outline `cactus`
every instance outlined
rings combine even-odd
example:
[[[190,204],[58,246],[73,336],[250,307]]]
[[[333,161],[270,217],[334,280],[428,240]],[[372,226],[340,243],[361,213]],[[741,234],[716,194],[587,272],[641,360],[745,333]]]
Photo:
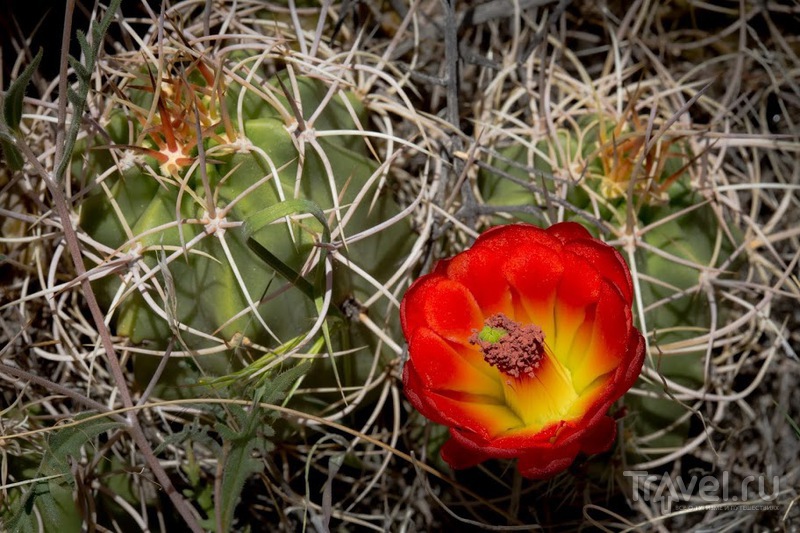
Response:
[[[535,214],[522,208],[544,204],[542,193],[546,187],[551,202],[559,197],[555,193],[565,187],[563,207],[566,219],[584,222],[593,215],[617,236],[627,234],[629,211],[641,236],[633,255],[639,277],[636,284],[643,304],[644,320],[652,343],[667,356],[654,358],[657,369],[663,376],[691,389],[699,389],[705,381],[703,359],[705,344],[692,340],[710,330],[712,317],[703,286],[704,270],[722,267],[733,251],[737,236],[726,233],[712,206],[697,189],[690,172],[696,159],[686,138],[669,134],[647,146],[646,119],[635,114],[632,103],[621,118],[593,112],[548,136],[529,144],[501,142],[479,175],[479,188],[485,202],[502,210],[507,206],[517,206],[516,218],[536,222]],[[627,400],[636,417],[636,432],[646,435],[666,427],[671,430],[648,443],[656,449],[679,445],[687,437],[689,421],[677,422],[686,411],[671,398],[634,397]],[[644,384],[645,389],[662,392],[663,383]]]
[[[204,359],[203,371],[221,375],[238,368],[231,348],[267,351],[296,345],[317,323],[325,291],[324,257],[331,238],[339,243],[339,253],[352,258],[367,272],[392,272],[393,261],[403,253],[407,233],[399,224],[353,243],[348,240],[399,213],[390,195],[378,193],[385,168],[358,132],[368,124],[367,111],[357,96],[334,83],[285,73],[258,90],[244,81],[247,58],[231,67],[242,69],[238,82],[198,57],[186,68],[184,58],[176,57],[166,64],[159,82],[156,64],[138,70],[136,82],[128,84],[124,104],[110,113],[107,131],[113,143],[109,150],[82,150],[73,160],[73,174],[100,185],[81,205],[80,226],[106,250],[105,264],[123,263],[116,276],[106,275],[96,283],[103,302],[115,318],[115,333],[137,344],[163,349],[174,336],[185,352],[221,353]],[[362,299],[375,290],[362,278],[339,264],[334,267],[329,315],[336,316],[336,306],[349,298]],[[137,364],[150,374],[154,362]]]

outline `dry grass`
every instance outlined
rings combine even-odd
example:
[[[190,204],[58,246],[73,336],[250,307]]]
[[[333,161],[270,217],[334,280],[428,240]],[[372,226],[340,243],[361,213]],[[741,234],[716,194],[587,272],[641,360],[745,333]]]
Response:
[[[225,80],[270,101],[269,80],[280,71],[313,76],[360,96],[371,118],[354,131],[307,135],[307,147],[330,134],[364,138],[380,165],[370,182],[399,203],[398,212],[381,225],[355,232],[347,214],[376,201],[377,192],[324,212],[332,233],[325,252],[310,253],[301,272],[346,270],[368,290],[357,300],[338,300],[330,281],[319,294],[318,316],[297,338],[282,337],[235,352],[245,369],[218,389],[190,389],[179,398],[165,396],[161,374],[142,384],[134,375],[134,359],[146,355],[190,360],[229,350],[233,341],[219,332],[199,332],[208,342],[202,349],[182,344],[193,328],[177,321],[168,347],[142,347],[114,334],[114,312],[97,303],[88,280],[127,275],[129,293],[154,285],[155,293],[170,294],[166,264],[198,251],[213,234],[214,193],[196,197],[212,216],[193,222],[206,229],[155,266],[130,253],[137,234],[116,250],[94,239],[77,224],[83,198],[102,187],[96,179],[58,175],[72,106],[58,96],[61,79],[34,76],[20,126],[24,169],[0,168],[2,300],[0,304],[0,518],[12,521],[24,497],[36,502],[32,524],[45,528],[48,502],[66,502],[60,521],[81,520],[109,530],[150,531],[177,525],[220,530],[235,515],[234,529],[430,531],[450,526],[505,530],[598,528],[604,530],[794,530],[798,525],[800,329],[798,263],[800,256],[800,41],[789,30],[800,15],[797,7],[774,3],[637,2],[634,6],[499,0],[451,9],[446,2],[323,3],[297,9],[247,0],[234,3],[196,0],[167,5],[163,13],[123,6],[94,69],[78,140],[89,143],[125,104],[125,91],[145,63],[163,70],[167,57],[207,62]],[[399,380],[404,344],[397,325],[398,302],[411,281],[438,260],[462,249],[489,225],[522,219],[545,225],[565,219],[579,220],[624,252],[635,275],[637,324],[647,335],[649,355],[640,381],[620,406],[620,438],[612,453],[584,459],[551,481],[522,480],[510,464],[496,460],[468,471],[453,472],[437,458],[445,432],[409,409]],[[747,476],[767,478],[769,499],[741,502],[652,497],[662,481],[709,474],[721,479],[724,471],[734,496]],[[368,272],[347,246],[406,223],[408,244],[391,269]],[[684,242],[704,249],[683,256],[653,240],[671,221],[689,221],[702,208],[709,227],[689,227]],[[360,332],[359,345],[331,348],[324,319],[339,312]],[[293,375],[282,398],[263,385],[278,383],[277,371],[309,360],[326,374]],[[691,302],[691,322],[665,332],[660,321],[676,302]],[[681,288],[652,275],[653,261],[695,273]],[[675,208],[664,196],[674,178],[693,192],[693,202]],[[241,468],[242,496],[226,497],[225,470]],[[667,216],[643,216],[651,204],[671,208]],[[199,163],[225,151],[225,143],[196,156]],[[671,413],[648,422],[647,404]],[[166,172],[165,183],[183,189],[187,182]],[[495,195],[485,185],[492,179],[509,194]],[[240,313],[260,320],[252,301]],[[204,164],[185,171],[204,181]],[[634,488],[629,471],[648,473]],[[329,174],[322,185],[342,194]],[[742,503],[774,507],[755,511]],[[25,68],[25,53],[12,74]],[[155,299],[148,305],[169,314]],[[605,179],[617,171],[623,181]]]

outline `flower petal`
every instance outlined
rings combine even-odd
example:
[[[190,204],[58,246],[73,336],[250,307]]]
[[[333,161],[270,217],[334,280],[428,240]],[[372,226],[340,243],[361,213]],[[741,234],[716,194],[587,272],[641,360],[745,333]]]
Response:
[[[597,415],[598,411],[606,412],[612,403],[618,399],[616,392],[618,388],[615,380],[616,376],[616,372],[595,380],[581,390],[578,398],[572,405],[568,414],[568,418],[577,419],[581,420],[580,424],[585,424],[587,419]]]
[[[406,338],[411,338],[416,330],[421,327],[427,327],[446,339],[458,343],[467,344],[473,330],[480,330],[483,326],[484,317],[475,299],[466,287],[439,274],[430,274],[420,278],[410,286],[401,303],[400,315],[402,328]]]
[[[556,238],[561,242],[565,244],[575,240],[588,239],[593,239],[593,238],[586,228],[579,224],[574,222],[563,222],[559,223],[556,223],[545,230],[548,234]]]
[[[566,446],[557,446],[545,447],[532,450],[519,457],[518,468],[521,474],[526,477],[532,479],[543,479],[551,477],[569,467],[572,463],[580,450],[580,446],[577,442]]]
[[[572,372],[580,363],[590,340],[582,330],[585,322],[592,319],[593,310],[600,297],[601,287],[603,280],[591,265],[573,253],[564,253],[562,259],[564,266],[564,272],[557,289],[557,300],[553,302],[555,321],[555,336],[551,346],[556,357]]]
[[[473,446],[480,448],[493,457],[517,457],[526,450],[550,445],[556,441],[557,436],[564,432],[568,428],[565,422],[557,421],[543,428],[536,430],[526,427],[520,427],[496,436],[489,440],[479,440],[468,434],[461,435],[460,440],[469,440],[473,442]]]
[[[489,457],[503,459],[515,458],[519,456],[522,450],[536,446],[545,445],[554,433],[555,429],[550,431],[536,432],[525,431],[521,429],[509,432],[508,436],[504,434],[492,439],[487,439],[472,432],[465,431],[455,428],[451,428],[451,440],[457,441],[458,445],[468,452]]]
[[[564,252],[561,258],[564,272],[558,287],[558,305],[564,305],[575,308],[584,308],[599,300],[602,278],[592,265],[583,258],[571,252]]]
[[[613,419],[607,416],[603,416],[592,425],[580,429],[580,439],[562,437],[569,432],[561,431],[558,439],[554,442],[532,448],[519,456],[518,469],[523,476],[534,479],[548,478],[570,466],[579,452],[592,455],[605,452],[610,448],[614,441],[616,434],[616,425]]]
[[[581,451],[589,455],[602,453],[607,451],[612,445],[616,436],[616,423],[610,416],[603,416],[593,425],[588,427],[581,439]]]
[[[450,438],[444,444],[440,450],[440,454],[443,460],[454,469],[460,469],[472,467],[492,457],[476,448],[465,446],[461,441],[456,438]],[[451,428],[451,436],[453,431]]]
[[[524,421],[526,430],[539,431],[546,427],[562,420],[569,411],[576,399],[577,395],[571,384],[568,372],[554,356],[547,354],[541,361],[532,378],[525,376],[518,378],[500,376],[505,393],[505,399],[510,408]]]
[[[497,435],[522,427],[523,423],[506,405],[499,403],[495,404],[475,402],[470,395],[453,392],[429,392],[426,397],[430,402],[447,421],[447,425],[474,433],[482,439],[490,439]]]
[[[502,272],[513,291],[512,297],[516,297],[524,313],[515,313],[525,315],[514,318],[521,322],[527,320],[541,328],[545,335],[545,341],[548,342],[556,336],[555,321],[553,311],[557,298],[556,290],[564,272],[562,257],[551,249],[538,243],[522,242],[508,255],[502,267]]]
[[[596,271],[620,290],[626,302],[631,303],[633,295],[633,287],[629,269],[623,258],[618,251],[603,242],[592,239],[580,239],[567,242],[565,249],[580,257],[593,266]]]
[[[561,242],[542,229],[530,224],[514,224],[494,227],[481,234],[470,250],[453,258],[463,262],[449,274],[461,280],[475,276],[469,285],[487,316],[500,311],[516,321],[535,321],[543,312],[551,292],[548,287],[557,281],[551,278],[559,274],[558,254],[561,248]],[[534,305],[528,307],[523,300],[533,295]],[[544,328],[545,324],[536,323]],[[509,284],[514,291],[509,291]],[[533,311],[534,317],[528,316]]]
[[[601,294],[594,313],[592,326],[591,339],[583,354],[573,348],[571,372],[574,386],[577,391],[581,391],[593,381],[599,377],[617,368],[627,355],[631,329],[631,312],[618,290],[607,283],[603,283]]]
[[[438,335],[426,327],[420,327],[415,333],[409,342],[409,351],[411,359],[424,387],[432,391],[451,391],[469,393],[473,395],[490,397],[496,403],[502,402],[503,394],[497,371],[485,362],[481,354],[475,349],[470,350],[464,349],[459,353]]]
[[[549,232],[531,224],[519,223],[492,227],[481,234],[470,249],[481,249],[501,256],[509,251],[523,244],[539,244],[549,248],[558,253],[561,247],[561,241]]]
[[[615,396],[620,397],[634,385],[640,375],[646,353],[646,347],[644,339],[641,333],[633,327],[629,341],[627,354],[615,373],[614,379],[616,387]]]
[[[428,399],[428,394],[423,382],[415,368],[412,361],[407,361],[403,368],[403,383],[405,396],[416,410],[433,422],[444,425],[448,425],[448,420],[443,417],[437,410],[435,406]]]
[[[503,277],[498,275],[501,263],[505,258],[505,254],[497,253],[486,253],[473,248],[453,258],[448,264],[447,273],[448,277],[462,284],[472,293],[485,316],[502,313],[513,317],[513,311],[511,295],[507,281]]]

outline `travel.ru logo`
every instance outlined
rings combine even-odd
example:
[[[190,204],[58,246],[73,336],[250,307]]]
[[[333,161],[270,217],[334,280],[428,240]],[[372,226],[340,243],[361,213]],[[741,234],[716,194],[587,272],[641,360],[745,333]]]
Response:
[[[694,474],[687,479],[681,476],[657,475],[642,471],[623,471],[623,476],[631,478],[633,502],[641,501],[659,504],[664,512],[677,508],[723,504],[735,504],[740,507],[762,504],[775,500],[779,493],[779,476],[773,476],[770,481],[765,475],[756,476],[752,475],[745,476],[740,482],[731,482],[729,471],[721,471],[721,477],[708,474],[700,476]]]

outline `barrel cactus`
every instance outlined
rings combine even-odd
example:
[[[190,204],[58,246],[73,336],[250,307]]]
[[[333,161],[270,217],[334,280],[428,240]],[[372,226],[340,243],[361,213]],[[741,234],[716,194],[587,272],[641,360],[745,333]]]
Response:
[[[297,74],[291,66],[263,80],[255,74],[263,56],[240,54],[212,60],[176,53],[156,63],[136,64],[118,89],[120,102],[106,113],[106,137],[93,139],[99,146],[76,152],[72,172],[93,189],[80,208],[80,225],[97,245],[98,291],[115,325],[115,333],[142,347],[162,350],[172,341],[174,354],[201,354],[200,372],[224,375],[267,354],[273,356],[326,333],[327,342],[349,347],[372,342],[356,327],[335,328],[347,321],[339,306],[363,300],[376,291],[374,278],[386,278],[403,252],[408,233],[399,224],[391,225],[399,210],[385,186],[387,166],[363,132],[370,125],[367,110],[353,88],[334,76]],[[145,359],[134,364],[144,379],[152,372],[157,361]],[[197,372],[183,364],[184,381],[196,381]],[[338,254],[339,261],[328,260],[331,250]],[[350,257],[359,270],[348,267]]]
[[[513,137],[504,132],[488,141],[492,148],[478,176],[480,194],[494,212],[533,222],[540,221],[547,208],[561,210],[565,219],[578,221],[604,232],[607,238],[627,243],[626,256],[638,277],[635,283],[641,304],[638,309],[640,325],[648,331],[654,369],[670,382],[695,390],[705,383],[704,357],[708,343],[702,338],[715,327],[704,280],[710,274],[724,274],[739,237],[727,229],[713,198],[705,197],[696,170],[700,147],[684,134],[658,130],[673,117],[669,109],[659,109],[654,128],[647,125],[652,119],[638,109],[639,102],[635,94],[621,114],[604,108],[579,108],[551,131],[513,130]],[[644,456],[656,455],[685,441],[689,428],[688,411],[668,396],[663,381],[656,380],[642,384],[650,395],[629,397],[628,403],[635,416],[634,430],[643,437],[640,447]]]

